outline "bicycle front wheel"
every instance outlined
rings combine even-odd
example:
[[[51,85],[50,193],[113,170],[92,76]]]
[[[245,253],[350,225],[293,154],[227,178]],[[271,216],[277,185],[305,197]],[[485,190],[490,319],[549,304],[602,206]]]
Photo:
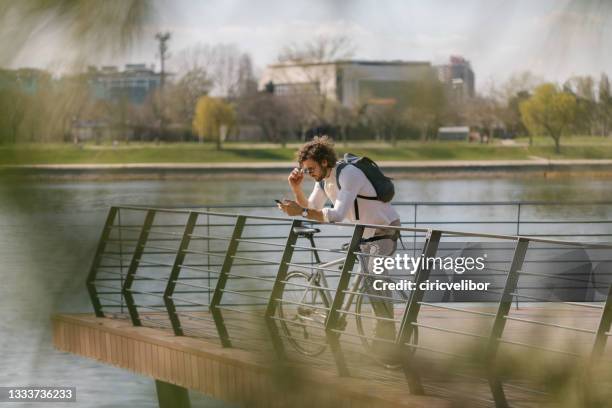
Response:
[[[301,271],[293,271],[288,273],[282,298],[279,304],[280,325],[289,343],[300,353],[309,356],[316,356],[322,353],[326,347],[326,342],[324,326],[327,315],[324,291],[310,283],[312,275]]]

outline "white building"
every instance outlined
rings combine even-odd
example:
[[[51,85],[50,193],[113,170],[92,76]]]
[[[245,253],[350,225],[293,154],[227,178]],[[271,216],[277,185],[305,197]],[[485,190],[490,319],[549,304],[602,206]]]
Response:
[[[326,95],[330,99],[340,102],[346,107],[353,108],[363,103],[375,104],[379,101],[386,103],[400,98],[399,94],[403,86],[408,83],[415,82],[434,72],[430,62],[384,61],[338,61],[325,63],[286,63],[267,66],[261,78],[259,84],[259,90],[267,89],[277,95],[314,93]]]

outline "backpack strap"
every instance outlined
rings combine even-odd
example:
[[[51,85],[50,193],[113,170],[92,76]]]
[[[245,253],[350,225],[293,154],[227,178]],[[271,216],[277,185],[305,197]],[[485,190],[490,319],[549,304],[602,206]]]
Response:
[[[340,180],[339,182],[340,173],[344,167],[353,163],[347,162],[345,154],[345,159],[338,162],[336,169],[336,183],[339,190],[341,189]],[[355,217],[358,222],[359,218],[359,207],[357,198],[369,200],[378,200],[377,196],[372,197],[370,196],[357,195],[354,201],[354,209]]]

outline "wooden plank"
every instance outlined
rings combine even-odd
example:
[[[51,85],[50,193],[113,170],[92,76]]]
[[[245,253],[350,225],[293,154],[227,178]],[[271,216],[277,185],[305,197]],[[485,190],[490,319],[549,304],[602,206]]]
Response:
[[[211,394],[207,385],[207,381],[208,379],[206,375],[206,362],[204,358],[196,356],[197,362],[197,369],[198,373],[199,387],[198,386],[199,391],[205,394]]]
[[[187,386],[187,380],[185,371],[184,353],[181,351],[176,350],[177,369],[178,371],[176,376],[177,380],[180,380],[182,385],[185,387]]]
[[[138,340],[133,340],[135,352],[135,371],[138,372],[144,372],[144,363],[145,361],[143,351],[143,342]]]
[[[190,364],[192,371],[192,380],[193,384],[192,387],[193,389],[197,389],[199,385],[198,366],[198,359],[195,355],[190,355],[189,357],[191,361],[190,360]]]
[[[146,342],[145,344],[144,342],[145,373],[149,376],[153,376],[152,367],[152,346],[150,343]]]
[[[221,399],[220,373],[219,362],[217,361],[213,360],[210,362],[211,366],[211,374],[213,382],[213,395],[217,398]]]
[[[107,333],[104,333],[104,343],[105,345],[103,355],[103,360],[106,361],[111,361],[110,357],[111,353],[111,337],[110,333],[105,332]]]
[[[100,336],[100,331],[96,329],[92,329],[92,338],[94,347],[93,350],[94,355],[93,356],[96,360],[100,360],[101,358]]]
[[[166,350],[165,348],[160,346],[156,346],[158,350],[158,354],[159,358],[158,360],[159,364],[159,374],[158,378],[162,379],[166,379],[166,361],[165,354]]]
[[[177,379],[179,375],[179,370],[178,353],[175,349],[170,349],[170,361],[171,365],[170,378],[175,379]]]
[[[120,344],[121,356],[120,365],[125,368],[129,370],[129,359],[127,343],[128,338],[121,335],[120,340]]]
[[[95,356],[95,346],[94,333],[94,329],[89,327],[87,332],[88,338],[88,355],[92,358],[96,357]]]
[[[188,388],[193,388],[193,383],[192,370],[189,357],[187,353],[181,352],[181,356],[183,361],[183,374],[185,377],[185,387]]]
[[[74,339],[74,334],[73,325],[74,324],[70,323],[66,325],[67,331],[68,344],[68,348],[69,350],[74,352],[74,353],[78,354],[78,349],[77,351]]]
[[[118,344],[120,340],[119,336],[114,335],[110,337],[111,345],[111,363],[116,366],[119,365],[119,349]]]
[[[171,350],[166,348],[165,350],[164,348],[164,375],[168,383],[170,381],[172,369],[171,352]]]
[[[126,338],[126,348],[128,356],[128,367],[131,371],[135,371],[135,348],[134,339],[132,339]]]
[[[87,326],[86,330],[83,330],[85,339],[86,356],[91,357],[93,357],[92,338],[92,328],[88,327]]]

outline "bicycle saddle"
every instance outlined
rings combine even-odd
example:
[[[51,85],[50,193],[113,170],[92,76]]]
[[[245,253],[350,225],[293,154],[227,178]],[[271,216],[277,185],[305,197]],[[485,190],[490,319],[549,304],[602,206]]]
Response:
[[[298,236],[306,236],[321,232],[321,230],[317,228],[305,227],[294,227],[293,230]]]

